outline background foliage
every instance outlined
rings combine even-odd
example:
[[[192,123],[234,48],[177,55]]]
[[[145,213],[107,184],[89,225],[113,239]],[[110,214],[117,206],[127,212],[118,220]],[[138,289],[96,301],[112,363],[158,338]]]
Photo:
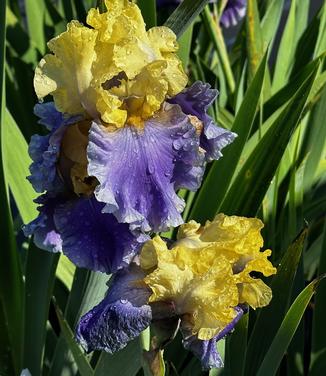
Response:
[[[220,94],[210,113],[219,124],[238,133],[239,137],[224,151],[224,158],[209,165],[201,189],[196,193],[179,191],[188,203],[184,215],[185,220],[193,218],[202,222],[213,217],[218,212],[261,217],[266,225],[264,230],[265,246],[273,250],[273,264],[278,265],[278,273],[270,282],[274,295],[269,307],[246,314],[233,333],[217,345],[225,358],[225,369],[210,371],[210,375],[322,375],[326,368],[326,283],[320,281],[326,270],[326,163],[325,159],[326,79],[325,61],[326,43],[326,3],[313,13],[309,0],[291,0],[289,12],[283,13],[284,0],[248,0],[246,17],[233,39],[225,38],[218,22],[218,7],[207,6],[208,0],[186,0],[167,20],[168,12],[156,9],[154,0],[138,0],[148,27],[166,22],[179,36],[181,58],[191,80],[202,79],[218,89]],[[108,276],[75,268],[65,257],[41,251],[23,237],[20,226],[35,217],[34,192],[25,178],[30,162],[26,147],[32,134],[42,132],[33,113],[33,107],[36,102],[32,83],[34,67],[46,51],[46,41],[64,30],[67,22],[74,18],[85,21],[86,10],[95,5],[93,0],[1,0],[0,5],[0,97],[1,147],[0,182],[1,205],[0,260],[0,375],[18,375],[23,368],[28,368],[33,375],[65,376],[142,375],[142,346],[138,338],[114,356],[98,352],[86,356],[73,339],[74,326],[79,317],[103,297]],[[183,349],[178,338],[165,349],[166,375],[202,375],[199,362]],[[173,232],[164,235],[174,237]]]

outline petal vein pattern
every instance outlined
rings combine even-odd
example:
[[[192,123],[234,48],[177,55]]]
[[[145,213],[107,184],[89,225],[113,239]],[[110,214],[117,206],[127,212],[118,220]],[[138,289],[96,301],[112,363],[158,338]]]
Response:
[[[147,303],[149,291],[136,285],[138,280],[144,277],[143,273],[139,267],[133,264],[129,269],[123,269],[117,273],[110,282],[110,287],[106,296],[100,303],[82,317],[77,325],[76,338],[88,353],[96,349],[104,350],[110,353],[113,353],[125,347],[128,342],[139,335],[150,324],[152,317],[151,308]]]
[[[94,193],[98,200],[105,203],[104,212],[109,212],[114,214],[120,222],[126,222],[131,225],[131,229],[140,228],[144,231],[163,231],[172,226],[177,226],[183,222],[180,214],[185,206],[183,200],[176,195],[175,189],[182,187],[190,189],[197,189],[202,178],[204,157],[198,150],[199,144],[199,137],[189,119],[180,110],[178,106],[166,105],[163,111],[157,116],[146,122],[145,128],[140,131],[132,127],[127,127],[111,133],[103,126],[93,122],[89,135],[88,158],[88,173],[98,179],[99,184]]]

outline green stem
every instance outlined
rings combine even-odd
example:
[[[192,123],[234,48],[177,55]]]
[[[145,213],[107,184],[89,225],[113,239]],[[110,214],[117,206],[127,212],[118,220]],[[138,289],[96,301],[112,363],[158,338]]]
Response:
[[[204,23],[214,43],[222,69],[226,79],[229,88],[232,94],[235,89],[235,82],[234,78],[230,64],[226,47],[221,29],[218,22],[215,21],[211,15],[210,8],[206,6],[202,15]]]
[[[148,326],[142,333],[141,331],[140,338],[140,343],[142,351],[149,351],[150,347],[150,329]]]
[[[150,350],[150,327],[148,327],[142,332],[141,333],[139,338],[140,342],[141,352],[141,357],[142,365],[144,376],[153,376],[153,375],[150,369],[150,365],[146,357],[146,352]]]

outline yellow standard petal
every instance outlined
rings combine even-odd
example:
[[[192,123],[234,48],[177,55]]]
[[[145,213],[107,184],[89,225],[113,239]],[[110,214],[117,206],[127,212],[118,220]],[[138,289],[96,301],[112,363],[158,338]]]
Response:
[[[73,21],[68,24],[66,32],[51,40],[48,44],[49,48],[55,55],[46,55],[41,61],[35,72],[34,85],[36,93],[40,100],[49,94],[53,95],[56,106],[59,111],[74,114],[83,113],[85,109],[90,114],[96,115],[96,109],[92,105],[92,101],[89,97],[89,90],[92,79],[91,68],[96,56],[95,51],[95,47],[97,32],[84,26],[77,21]]]
[[[36,70],[34,83],[37,96],[41,99],[50,93],[53,97],[58,110],[71,114],[84,114],[86,118],[100,119],[105,123],[117,127],[128,125],[143,127],[145,121],[159,111],[166,99],[177,94],[185,88],[188,79],[176,54],[178,47],[175,34],[166,27],[156,27],[147,31],[139,8],[135,3],[125,0],[105,0],[107,12],[101,13],[96,9],[90,9],[87,18],[87,23],[91,28],[74,21],[68,24],[67,31],[50,41],[48,45],[51,52],[42,59]]]

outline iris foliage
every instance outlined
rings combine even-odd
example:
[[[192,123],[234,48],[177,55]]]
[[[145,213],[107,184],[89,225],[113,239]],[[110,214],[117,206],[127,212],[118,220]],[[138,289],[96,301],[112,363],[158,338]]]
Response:
[[[221,126],[236,133],[238,137],[223,152],[224,157],[207,165],[202,185],[196,193],[180,189],[178,193],[187,203],[182,218],[203,223],[218,213],[261,218],[265,225],[263,232],[265,247],[273,250],[271,260],[278,270],[277,274],[265,281],[273,290],[273,299],[268,307],[244,314],[233,333],[219,342],[218,348],[224,359],[224,368],[211,370],[209,375],[307,375],[321,375],[326,366],[326,331],[324,321],[326,313],[326,283],[321,281],[326,269],[326,164],[325,160],[326,74],[326,3],[312,13],[309,0],[291,0],[289,11],[284,13],[284,0],[248,0],[245,18],[231,38],[218,19],[223,1],[212,4],[207,0],[185,0],[171,15],[171,8],[157,7],[155,0],[138,0],[138,4],[148,27],[165,24],[175,32],[179,39],[179,55],[191,82],[200,80],[219,90],[218,98],[209,110],[209,114]],[[44,132],[32,111],[37,99],[33,89],[34,70],[41,57],[47,52],[46,42],[65,30],[67,22],[73,19],[85,22],[87,10],[96,5],[94,0],[3,0],[0,4],[0,100],[1,148],[0,182],[1,195],[0,310],[0,375],[19,375],[22,369],[29,369],[32,375],[132,376],[147,373],[143,356],[148,344],[147,332],[115,355],[97,351],[86,356],[74,339],[74,329],[81,316],[102,300],[107,288],[107,275],[75,267],[65,256],[40,250],[22,235],[21,224],[30,222],[36,215],[35,193],[26,178],[31,161],[26,149],[32,134]],[[163,375],[203,375],[199,361],[183,348],[178,337],[164,348],[164,363],[157,367]],[[166,238],[175,239],[175,230],[160,234]]]

